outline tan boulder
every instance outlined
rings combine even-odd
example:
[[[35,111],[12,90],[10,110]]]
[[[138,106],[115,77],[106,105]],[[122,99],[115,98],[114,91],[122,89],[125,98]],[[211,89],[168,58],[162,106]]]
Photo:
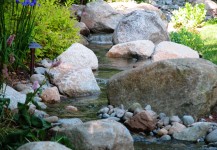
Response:
[[[60,102],[60,95],[58,90],[57,87],[50,87],[52,88],[48,88],[43,91],[41,96],[42,100],[48,103],[51,103]]]

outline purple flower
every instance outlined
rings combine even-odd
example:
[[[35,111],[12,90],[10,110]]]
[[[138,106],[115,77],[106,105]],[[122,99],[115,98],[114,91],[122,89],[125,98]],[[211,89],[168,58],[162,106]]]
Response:
[[[15,34],[12,35],[11,34],[7,40],[7,44],[10,48],[11,47],[13,40],[14,42]]]
[[[19,3],[21,2],[18,0],[16,0],[17,5]]]
[[[28,5],[32,6],[35,6],[37,2],[37,0],[32,0],[32,2]]]
[[[34,81],[32,88],[35,92],[40,86],[38,82],[39,81]]]
[[[23,6],[27,6],[30,5],[30,0],[25,0],[22,4]]]

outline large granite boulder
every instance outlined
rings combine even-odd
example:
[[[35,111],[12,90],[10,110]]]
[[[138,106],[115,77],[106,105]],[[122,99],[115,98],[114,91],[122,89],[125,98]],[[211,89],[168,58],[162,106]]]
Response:
[[[108,83],[108,91],[107,89],[109,104],[118,106],[118,105],[122,104],[127,107],[131,105],[136,102],[140,103],[141,105],[145,105],[149,104],[158,112],[164,112],[170,116],[175,115],[182,115],[187,114],[191,115],[196,118],[204,115],[210,112],[210,109],[216,104],[217,100],[217,66],[209,61],[201,59],[185,58],[181,59],[173,59],[155,62],[147,66],[142,66],[137,68],[122,72],[113,76]]]
[[[6,86],[4,83],[3,85],[3,89],[5,89],[5,85],[6,87],[5,96],[5,98],[9,98],[10,100],[9,108],[12,109],[12,110],[17,108],[18,101],[20,103],[25,103],[26,99],[26,94],[21,94],[23,93],[18,92],[11,87],[10,86]]]
[[[112,120],[100,120],[96,121],[91,121],[81,124],[76,125],[69,129],[69,128],[65,130],[60,130],[58,134],[67,136],[73,145],[75,149],[88,150],[132,150],[134,149],[133,144],[133,139],[130,134],[127,128],[123,125],[122,124]]]
[[[74,69],[68,69],[71,67],[66,65],[65,68],[61,67],[63,68],[56,67],[58,68],[53,68],[49,73],[52,78],[51,80],[58,88],[60,92],[61,93],[68,96],[72,97],[76,97],[87,96],[96,94],[100,92],[100,89],[93,74],[91,69],[90,68]]]
[[[84,22],[89,29],[94,33],[106,32],[107,33],[112,33],[116,27],[119,21],[122,19],[123,15],[119,13],[115,10],[112,7],[102,0],[97,0],[99,1],[92,2],[87,4],[82,13],[81,18],[81,22]]]
[[[38,142],[30,142],[23,145],[16,150],[72,150],[63,145],[56,142],[45,141],[42,141]]]
[[[157,12],[151,11],[140,10],[136,10],[131,13],[127,14],[119,23],[117,27],[114,32],[113,41],[115,44],[138,40],[150,40],[154,43],[157,44],[161,42],[161,41],[165,41],[169,40],[169,36],[168,35],[166,26],[162,20]]]
[[[75,43],[69,48],[59,56],[58,55],[57,60],[60,60],[61,62],[59,66],[47,70],[48,75],[49,74],[51,82],[58,87],[60,93],[67,95],[71,97],[75,97],[86,96],[91,95],[100,91],[100,89],[97,84],[96,80],[93,74],[92,70],[96,70],[98,67],[98,60],[96,56],[92,51],[81,44],[77,43]]]
[[[155,51],[152,57],[153,61],[156,61],[168,59],[183,58],[199,58],[199,55],[197,51],[191,49],[191,48],[181,44],[179,44],[172,42],[166,41],[164,41],[155,46]]]
[[[154,51],[155,46],[152,41],[146,40],[137,40],[139,41],[134,41],[123,43],[118,44],[113,46],[108,52],[106,55],[106,56],[115,58],[118,57],[131,58],[129,57],[144,58],[142,59],[149,58],[151,56]]]
[[[96,70],[98,67],[98,60],[96,56],[93,51],[79,43],[74,43],[65,51],[57,57],[57,60],[61,60],[61,65],[55,68],[60,68],[65,65],[68,65],[69,69],[71,67],[72,69],[85,68],[91,68],[92,70]]]

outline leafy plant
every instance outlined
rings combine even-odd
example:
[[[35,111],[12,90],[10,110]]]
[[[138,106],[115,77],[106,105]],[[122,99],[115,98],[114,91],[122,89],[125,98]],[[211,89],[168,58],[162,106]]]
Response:
[[[36,54],[38,58],[48,58],[52,59],[59,55],[60,54],[65,50],[73,43],[79,41],[80,37],[79,36],[79,29],[75,27],[76,21],[74,18],[70,18],[70,13],[69,9],[65,6],[60,5],[56,4],[55,0],[41,0],[40,2],[40,6],[38,10],[38,18],[36,18],[36,23],[37,25],[34,31],[35,35],[35,39],[43,48],[40,50],[36,50]]]
[[[185,45],[192,48],[192,49],[196,50],[201,53],[204,49],[205,48],[204,43],[205,42],[201,39],[200,35],[194,32],[191,32],[184,28],[180,29],[180,30],[176,32],[172,32],[170,33],[170,37],[171,41],[181,44]]]
[[[193,7],[190,3],[186,3],[184,8],[179,8],[179,10],[177,10],[173,11],[172,23],[173,23],[175,28],[184,28],[182,27],[189,29],[193,29],[197,27],[200,27],[205,18],[206,13],[205,6],[204,4],[197,4],[194,6]]]

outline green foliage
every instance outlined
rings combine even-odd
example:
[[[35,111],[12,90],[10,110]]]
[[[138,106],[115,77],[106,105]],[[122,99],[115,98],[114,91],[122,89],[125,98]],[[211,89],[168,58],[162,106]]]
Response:
[[[40,87],[33,93],[29,93],[24,104],[20,103],[18,103],[18,113],[12,115],[12,113],[8,108],[10,99],[1,98],[0,101],[0,147],[5,150],[10,149],[15,149],[19,147],[21,145],[27,142],[32,141],[38,141],[45,140],[47,135],[46,133],[47,131],[51,126],[51,124],[47,122],[43,119],[39,118],[28,112],[29,107],[29,103],[31,103],[35,104],[34,100],[33,102],[33,97],[40,91]]]
[[[31,4],[20,3],[25,1],[23,1],[7,0],[1,0],[0,3],[0,63],[1,65],[10,63],[9,62],[9,55],[14,55],[16,61],[15,61],[13,65],[16,66],[22,66],[22,63],[26,61],[27,55],[29,54],[29,50],[28,46],[31,41],[32,37],[31,35],[35,25],[34,26],[35,14],[35,10],[37,9],[37,5],[35,3],[30,5]],[[0,66],[1,70],[4,67]]]
[[[217,24],[217,18],[214,18],[209,20],[204,24],[208,25],[212,25]]]
[[[41,0],[40,2],[40,6],[38,10],[38,18],[36,18],[36,23],[37,25],[34,31],[35,35],[35,39],[43,48],[39,50],[35,51],[38,58],[48,58],[52,59],[54,58],[60,54],[65,50],[72,44],[80,40],[79,33],[79,29],[75,27],[76,21],[74,18],[70,18],[70,12],[68,8],[64,6],[59,5],[55,3],[55,0]]]
[[[204,4],[197,4],[194,6],[193,7],[190,3],[186,3],[184,8],[178,8],[180,9],[173,12],[172,23],[173,23],[175,28],[184,28],[182,27],[189,29],[193,29],[197,27],[200,27],[205,18],[206,13],[205,6]]]
[[[191,32],[184,28],[181,29],[177,32],[172,32],[170,33],[170,37],[171,41],[181,44],[185,45],[195,50],[196,50],[201,53],[204,49],[205,48],[204,43],[204,42],[201,38],[199,34],[194,32]]]
[[[68,138],[68,137],[60,135],[56,135],[52,137],[51,140],[52,141],[57,142],[64,145],[69,148],[73,150],[75,149],[71,142]]]

